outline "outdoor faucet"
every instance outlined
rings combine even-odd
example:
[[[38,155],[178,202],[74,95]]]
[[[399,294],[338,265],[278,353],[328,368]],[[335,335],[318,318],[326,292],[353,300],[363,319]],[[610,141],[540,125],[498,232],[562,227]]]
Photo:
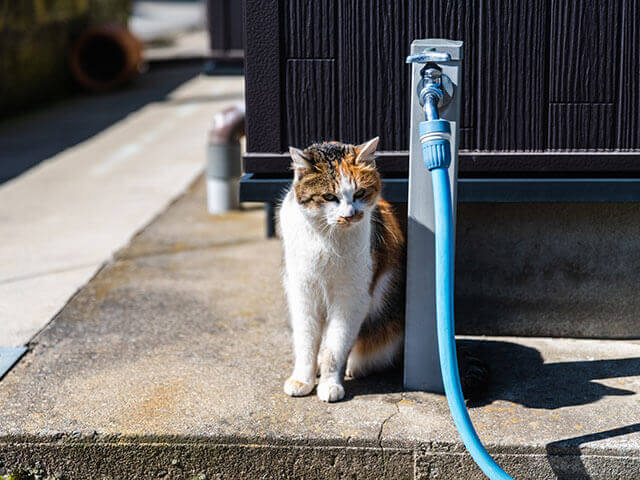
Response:
[[[452,131],[459,123],[459,100],[457,98],[453,115],[440,119],[438,108],[447,106],[453,97],[453,83],[442,71],[440,65],[451,61],[451,54],[430,49],[406,57],[407,63],[425,63],[421,69],[417,89],[411,94],[416,94],[420,105],[424,110],[425,119],[417,122],[413,115],[411,138],[415,142],[417,128],[423,161],[430,173],[433,197],[431,214],[434,221],[435,248],[431,260],[435,267],[435,305],[438,353],[442,382],[454,423],[468,451],[481,470],[492,480],[513,480],[491,457],[482,443],[474,428],[465,405],[459,374],[456,351],[453,296],[454,286],[454,248],[455,230],[454,225],[455,197],[452,193],[452,183],[455,187],[455,177],[450,181],[450,168],[452,164],[452,152],[455,156],[458,150],[452,147]],[[412,216],[412,195],[415,191],[409,191],[409,224],[418,216]],[[408,281],[412,279],[409,269],[407,289],[409,297],[413,289]],[[429,294],[434,291],[423,282],[423,292]],[[421,173],[411,165],[415,159],[410,158],[410,173]],[[408,250],[408,267],[415,256]],[[407,328],[411,327],[411,319],[407,318]],[[407,238],[410,242],[412,238],[409,228]],[[417,155],[416,149],[412,148],[412,157]],[[414,67],[414,81],[418,79]],[[407,377],[407,369],[405,365],[405,382]],[[458,75],[459,71],[454,70],[453,74]],[[414,96],[413,105],[417,107]],[[429,267],[424,265],[419,268]]]
[[[449,104],[454,94],[453,84],[449,78],[443,74],[440,68],[435,62],[446,62],[451,60],[450,54],[431,50],[422,53],[411,55],[406,58],[406,63],[425,63],[424,67],[420,70],[421,80],[418,93],[419,101],[425,112],[425,121],[419,124],[420,141],[422,144],[423,156],[425,163],[430,170],[435,166],[443,166],[447,169],[451,162],[451,147],[450,143],[451,129],[449,122],[440,119],[438,109]]]

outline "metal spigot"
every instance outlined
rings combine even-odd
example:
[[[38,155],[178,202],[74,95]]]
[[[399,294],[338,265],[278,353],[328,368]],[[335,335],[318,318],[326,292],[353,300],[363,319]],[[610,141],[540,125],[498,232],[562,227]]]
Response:
[[[451,60],[451,57],[449,53],[435,51],[435,50],[424,51],[424,52],[408,56],[406,59],[406,63],[419,63],[442,62],[446,62]]]
[[[440,68],[435,64],[438,62],[446,62],[451,60],[450,54],[444,52],[432,51],[426,51],[421,53],[408,56],[405,63],[424,63],[425,65],[420,71],[422,78],[419,86],[418,97],[424,109],[427,120],[438,119],[438,108],[442,108],[449,104],[454,94],[454,88],[453,84],[449,78],[441,72]]]

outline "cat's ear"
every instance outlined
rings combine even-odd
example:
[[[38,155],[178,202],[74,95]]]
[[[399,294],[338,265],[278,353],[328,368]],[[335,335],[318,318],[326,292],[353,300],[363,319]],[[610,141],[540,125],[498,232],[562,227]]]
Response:
[[[292,162],[291,167],[294,171],[297,178],[300,171],[311,168],[311,164],[308,158],[303,151],[297,148],[290,146],[289,150]]]
[[[376,150],[379,141],[379,137],[376,137],[360,145],[355,146],[355,148],[357,155],[355,162],[356,164],[359,163],[372,166],[375,166],[374,154]]]

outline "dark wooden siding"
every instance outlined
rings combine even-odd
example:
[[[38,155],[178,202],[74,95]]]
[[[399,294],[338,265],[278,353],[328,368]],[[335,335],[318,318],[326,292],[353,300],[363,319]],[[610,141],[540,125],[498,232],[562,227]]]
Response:
[[[606,154],[622,151],[637,151],[640,160],[640,0],[429,0],[295,0],[273,1],[246,0],[254,20],[247,14],[248,157],[254,152],[280,154],[290,145],[303,147],[314,141],[331,139],[357,143],[379,134],[383,153],[408,150],[410,67],[403,63],[412,39],[442,37],[465,41],[461,130],[461,170],[483,171],[482,164],[494,169],[518,170],[517,158],[525,158],[528,171],[538,162],[541,170],[553,170],[553,154],[563,151],[562,170],[573,169],[565,152],[576,152],[575,169],[607,170]],[[640,172],[640,161],[633,162],[627,154],[622,163]],[[585,152],[603,152],[585,161]],[[487,152],[508,160],[489,159]],[[519,157],[500,154],[519,152]],[[257,60],[256,54],[269,56]],[[259,122],[277,122],[258,126]]]
[[[617,147],[626,150],[640,149],[640,114],[639,110],[640,100],[640,0],[629,0],[622,2],[621,27],[621,37],[620,60],[621,64],[618,95],[616,99],[618,106],[617,124],[618,128]]]
[[[329,138],[336,138],[337,112],[335,99],[337,94],[333,87],[335,83],[334,60],[304,59],[289,59],[286,64],[285,103],[287,138],[306,138],[307,144]]]
[[[328,1],[284,0],[283,19],[284,28],[283,33],[286,49],[287,59],[323,59],[334,58],[336,49],[335,42],[336,38],[335,31],[335,13],[336,7],[335,2]]]

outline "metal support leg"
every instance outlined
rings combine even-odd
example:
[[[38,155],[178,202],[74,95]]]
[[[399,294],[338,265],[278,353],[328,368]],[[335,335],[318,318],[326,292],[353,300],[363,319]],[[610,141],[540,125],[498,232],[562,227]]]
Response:
[[[413,63],[411,126],[407,245],[407,284],[404,388],[443,393],[443,386],[439,363],[436,327],[435,292],[435,269],[434,252],[435,248],[433,200],[433,193],[430,175],[423,163],[417,125],[425,119],[425,113],[419,100],[422,78],[421,71],[423,64]],[[443,73],[451,80],[455,91],[460,92],[462,49],[462,42],[437,39],[415,40],[411,46],[411,56],[432,50],[450,54],[451,60],[436,63]],[[450,102],[439,111],[440,118],[450,121],[452,133],[451,143],[452,161],[449,173],[452,189],[452,200],[455,207],[457,196],[456,182],[457,174],[457,140],[460,112],[460,95],[453,95]]]
[[[275,216],[276,204],[271,202],[265,203],[266,223],[266,238],[272,238],[276,236]]]

